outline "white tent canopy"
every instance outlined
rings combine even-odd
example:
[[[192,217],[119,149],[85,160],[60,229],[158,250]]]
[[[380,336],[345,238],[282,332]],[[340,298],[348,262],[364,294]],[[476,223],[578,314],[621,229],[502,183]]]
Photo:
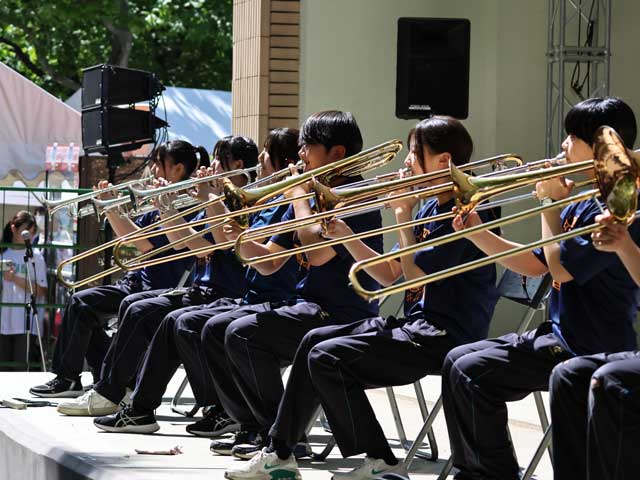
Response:
[[[81,133],[80,114],[76,111],[4,64],[0,62],[0,178],[4,178],[11,169],[19,170],[26,179],[33,179],[44,170],[46,147],[56,142],[60,144],[81,144]]]
[[[163,119],[166,107],[166,117],[169,124],[169,140],[182,139],[196,145],[201,145],[211,151],[217,140],[231,134],[231,93],[223,91],[184,88],[178,87],[167,87],[157,108],[156,115]],[[70,106],[79,111],[81,107],[81,91],[77,90],[66,102]]]

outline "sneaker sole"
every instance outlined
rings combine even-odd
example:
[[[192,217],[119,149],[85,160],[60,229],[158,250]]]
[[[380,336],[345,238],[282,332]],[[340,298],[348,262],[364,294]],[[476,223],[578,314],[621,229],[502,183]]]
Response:
[[[97,424],[93,423],[96,427],[104,431],[114,433],[131,433],[146,434],[153,433],[161,429],[157,423],[153,424],[135,426],[131,425],[123,427],[113,427],[102,425]]]
[[[218,449],[212,448],[210,446],[210,451],[213,453],[224,456],[230,456],[232,455],[232,451],[230,449],[226,450],[222,449],[223,448]]]
[[[56,393],[38,393],[31,390],[29,392],[31,395],[43,398],[77,398],[85,394],[84,390],[74,391],[68,391]]]
[[[214,438],[221,436],[228,433],[236,433],[239,429],[239,424],[230,425],[220,430],[212,432],[206,431],[201,431],[187,430],[187,432],[191,434],[199,437]]]
[[[253,458],[253,457],[261,451],[261,449],[250,453],[238,452],[231,452],[231,455],[236,458],[244,460],[249,460]]]
[[[110,415],[116,413],[121,409],[118,407],[100,408],[92,409],[92,410],[70,407],[65,407],[60,405],[57,407],[57,411],[62,414],[69,416],[80,416],[93,417]]]
[[[225,472],[224,477],[230,480],[297,480],[301,480],[301,476],[300,473],[289,472],[289,471],[279,469],[275,469],[271,474],[266,473],[262,473],[252,475],[240,474],[236,474]],[[291,475],[286,475],[287,473],[291,473]]]

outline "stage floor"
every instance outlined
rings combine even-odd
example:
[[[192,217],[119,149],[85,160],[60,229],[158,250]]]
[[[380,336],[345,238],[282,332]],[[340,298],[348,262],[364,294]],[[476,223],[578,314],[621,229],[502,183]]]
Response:
[[[115,434],[98,431],[89,417],[68,417],[58,414],[54,407],[42,407],[19,410],[0,408],[0,480],[78,480],[82,479],[119,480],[160,480],[172,478],[197,479],[223,479],[225,469],[239,460],[212,454],[208,451],[209,440],[192,436],[186,433],[184,427],[193,420],[173,414],[169,407],[170,398],[176,390],[183,374],[179,371],[168,389],[165,403],[157,412],[161,429],[152,435]],[[521,463],[528,462],[541,436],[532,398],[510,405],[511,430]],[[435,479],[449,456],[449,448],[443,414],[439,414],[434,426],[441,460],[436,463],[415,459],[410,474],[411,478],[418,480]],[[342,459],[336,447],[326,462],[300,461],[303,479],[312,480],[329,480],[332,471],[350,469],[360,464],[360,458]],[[51,374],[35,373],[0,373],[0,398],[14,397],[29,398],[28,387],[51,379]],[[397,456],[402,459],[404,452],[400,446],[385,391],[376,389],[368,394]],[[410,439],[422,424],[412,387],[397,388],[398,402]],[[134,449],[167,450],[177,445],[182,446],[184,454],[172,456],[137,455]],[[434,378],[423,381],[429,407],[439,396],[439,378]],[[320,452],[329,435],[318,426],[312,430],[310,440],[315,450]],[[548,457],[544,456],[535,476],[541,480],[551,480],[552,476]],[[83,382],[90,383],[90,375],[86,373]],[[184,396],[192,396],[188,390]]]

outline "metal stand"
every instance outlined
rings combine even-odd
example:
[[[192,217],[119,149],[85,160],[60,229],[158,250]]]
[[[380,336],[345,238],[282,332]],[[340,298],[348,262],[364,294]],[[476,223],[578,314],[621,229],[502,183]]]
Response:
[[[550,157],[556,154],[564,136],[564,125],[565,109],[589,97],[608,95],[610,78],[611,0],[548,0],[548,44],[547,48],[548,66],[547,76],[546,155]],[[571,67],[571,72],[567,72],[567,67]]]

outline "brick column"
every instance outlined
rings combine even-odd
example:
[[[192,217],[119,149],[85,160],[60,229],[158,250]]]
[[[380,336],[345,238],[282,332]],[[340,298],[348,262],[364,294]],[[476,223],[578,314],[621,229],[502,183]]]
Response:
[[[279,127],[299,127],[299,107],[299,18],[300,4],[299,0],[234,0],[233,19],[233,68],[232,91],[232,130],[234,134],[250,136],[261,146],[269,129]]]

